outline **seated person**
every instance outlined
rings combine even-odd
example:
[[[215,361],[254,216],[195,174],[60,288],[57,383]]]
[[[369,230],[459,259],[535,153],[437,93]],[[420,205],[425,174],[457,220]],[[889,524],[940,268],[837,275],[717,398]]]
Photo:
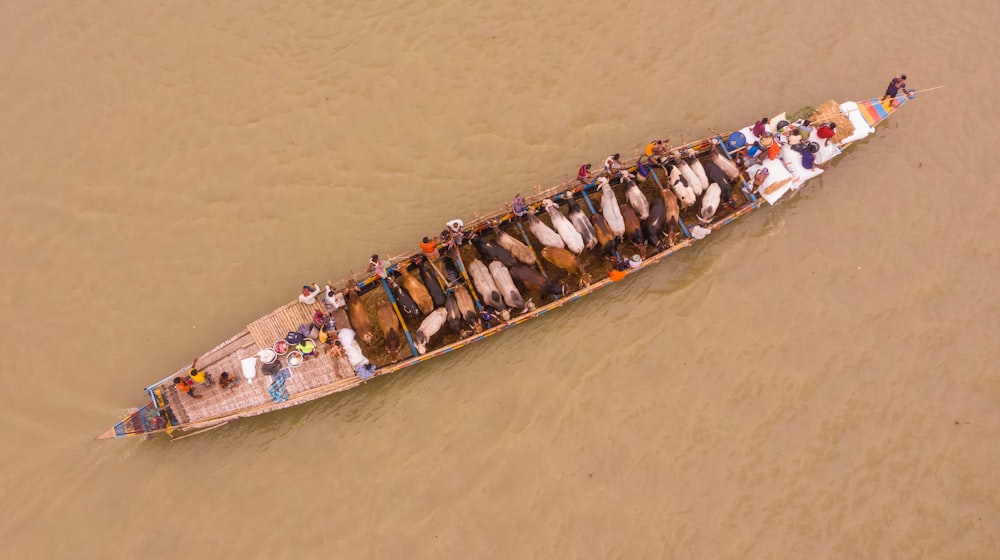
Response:
[[[312,340],[307,338],[300,343],[296,345],[296,349],[303,354],[304,357],[311,357],[315,355],[315,344]]]
[[[328,311],[332,311],[346,306],[346,301],[344,296],[341,292],[333,290],[330,284],[326,284],[325,287],[325,292],[323,300],[324,304]],[[373,258],[377,258],[377,256],[373,254]]]
[[[516,194],[512,204],[512,210],[515,216],[519,218],[522,218],[528,214],[528,208],[524,200],[520,194]]]
[[[377,254],[373,254],[366,269],[366,272],[375,272],[379,277],[384,278],[386,277],[387,262],[381,260]],[[327,285],[327,291],[330,291],[330,287]]]
[[[836,132],[836,123],[826,123],[817,128],[817,135],[819,139],[824,140],[824,145],[828,146],[831,139],[835,136]]]
[[[190,397],[198,399],[203,397],[200,395],[196,395],[193,390],[192,386],[193,382],[189,379],[183,379],[180,377],[176,377],[173,379],[174,387],[178,392],[187,394]]]
[[[327,324],[327,316],[324,312],[320,310],[316,310],[314,314],[313,321],[313,326],[319,329],[323,329]]]
[[[219,382],[221,388],[231,390],[235,388],[239,383],[240,379],[236,376],[232,376],[227,372],[221,372]]]
[[[755,172],[752,183],[751,188],[751,192],[757,192],[762,186],[769,176],[770,171],[765,166]]]
[[[272,362],[268,363],[264,363],[261,367],[261,371],[266,375],[272,376],[282,369],[282,365],[280,360],[276,359]]]
[[[489,325],[499,322],[499,318],[495,312],[492,308],[487,306],[483,308],[480,314],[481,320]]]
[[[804,149],[800,151],[802,160],[801,163],[803,168],[808,170],[813,168],[818,167],[815,163],[815,156],[809,149]]]
[[[622,263],[621,265],[615,266],[609,271],[608,275],[612,282],[617,282],[623,280],[627,273],[626,270],[628,270],[628,265]]]

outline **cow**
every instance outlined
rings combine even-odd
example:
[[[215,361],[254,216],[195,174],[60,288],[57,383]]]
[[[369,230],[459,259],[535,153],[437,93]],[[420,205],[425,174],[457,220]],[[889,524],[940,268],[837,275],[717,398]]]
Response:
[[[546,247],[542,251],[542,258],[554,265],[566,271],[571,274],[579,274],[580,286],[586,286],[590,284],[592,280],[591,276],[586,270],[579,257],[566,250],[562,249]]]
[[[360,297],[360,293],[356,285],[351,283],[345,291],[345,295],[347,300],[348,313],[351,325],[357,334],[366,344],[370,344],[373,339],[374,335],[372,331],[370,318]]]
[[[416,304],[422,314],[427,315],[434,309],[435,305],[427,289],[421,281],[410,273],[406,266],[399,266],[397,269],[400,274],[403,287]]]
[[[414,346],[417,348],[418,354],[422,355],[427,352],[427,346],[430,341],[440,330],[445,323],[447,318],[447,310],[444,308],[438,308],[432,312],[423,320],[414,336]]]
[[[386,280],[395,298],[397,304],[404,314],[415,317],[421,314],[419,308],[411,297],[403,288],[398,285],[393,277],[389,276]]]
[[[381,331],[382,331],[388,353],[391,361],[394,362],[398,359],[398,355],[400,348],[400,332],[399,321],[396,313],[388,302],[384,300],[379,300],[376,305],[376,314]]]
[[[523,284],[526,288],[538,290],[544,295],[550,295],[558,297],[566,295],[568,289],[565,283],[557,282],[547,278],[537,270],[523,265],[517,265],[510,268],[510,273],[513,278]]]
[[[515,285],[508,269],[501,262],[493,261],[488,267],[492,277],[507,306],[513,309],[525,309],[525,302]]]
[[[436,308],[445,305],[445,299],[444,292],[438,280],[438,274],[434,268],[432,263],[427,259],[423,259],[419,266],[420,274],[424,284],[431,298]]]
[[[530,265],[534,265],[536,261],[533,251],[526,245],[500,229],[498,225],[495,221],[492,226],[496,239],[497,245],[505,249],[512,254],[514,258],[524,264]]]
[[[614,257],[617,253],[617,243],[611,230],[603,215],[598,213],[593,215],[592,221],[594,226],[598,241],[605,255],[609,257]]]
[[[581,253],[585,247],[582,237],[575,227],[565,215],[559,210],[558,205],[554,203],[551,199],[544,199],[543,204],[549,216],[554,228],[565,243],[565,247],[575,254]]]
[[[560,235],[551,228],[542,222],[536,217],[532,211],[527,214],[529,224],[529,228],[538,240],[543,246],[547,246],[565,248],[565,243]]]
[[[584,244],[585,248],[589,249],[593,247],[597,244],[597,237],[594,227],[574,199],[572,191],[566,191],[564,196],[567,201],[568,213],[568,218],[580,234]],[[524,263],[528,265],[534,263]]]
[[[626,228],[626,233],[625,237],[635,245],[642,259],[646,257],[646,243],[642,228],[638,217],[634,209],[629,205],[621,204],[620,208]]]

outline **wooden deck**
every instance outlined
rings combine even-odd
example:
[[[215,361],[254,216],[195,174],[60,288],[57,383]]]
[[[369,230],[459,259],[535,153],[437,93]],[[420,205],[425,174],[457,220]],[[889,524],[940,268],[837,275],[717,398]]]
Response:
[[[288,304],[248,325],[247,329],[199,358],[197,367],[211,374],[213,385],[206,387],[196,384],[193,391],[199,398],[181,394],[173,385],[172,378],[187,376],[188,367],[183,368],[159,385],[174,416],[180,424],[197,426],[214,424],[238,417],[250,416],[296,404],[357,385],[360,381],[345,358],[334,358],[326,353],[327,345],[319,344],[317,357],[306,359],[300,367],[290,368],[291,376],[284,384],[290,399],[282,403],[275,402],[268,391],[272,378],[261,372],[261,362],[257,362],[257,376],[252,382],[244,379],[240,360],[256,356],[261,349],[269,347],[303,323],[311,323],[314,312],[322,308],[320,304],[306,305],[296,301]],[[240,380],[235,388],[223,390],[218,381],[223,371]]]
[[[314,314],[318,310],[326,311],[320,302],[308,305],[295,301],[281,307],[248,325],[247,329],[259,349],[272,347],[276,341],[283,340],[289,332],[297,329],[300,324],[312,324]]]

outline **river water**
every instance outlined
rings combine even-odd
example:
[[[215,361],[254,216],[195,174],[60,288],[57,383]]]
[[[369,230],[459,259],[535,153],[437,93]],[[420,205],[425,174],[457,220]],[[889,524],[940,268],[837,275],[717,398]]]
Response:
[[[6,2],[0,5],[0,202],[3,251],[0,422],[0,557],[9,558],[1000,558],[1000,418],[997,175],[990,139],[995,135],[999,5],[989,2],[939,3],[638,3],[264,2]],[[499,207],[515,193],[561,182],[586,160],[597,164],[612,151],[628,156],[652,137],[693,138],[806,105],[876,96],[901,71],[915,88],[948,86],[921,96],[797,195],[739,221],[663,264],[503,335],[343,394],[178,441],[93,441],[128,408],[143,402],[142,389],[292,297],[300,285],[357,272],[372,252],[399,254],[449,219]]]

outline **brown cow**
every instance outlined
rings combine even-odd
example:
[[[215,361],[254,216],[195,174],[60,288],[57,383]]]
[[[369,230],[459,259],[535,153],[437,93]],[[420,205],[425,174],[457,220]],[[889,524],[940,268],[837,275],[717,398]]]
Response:
[[[617,247],[615,239],[610,227],[604,217],[600,213],[596,213],[592,216],[591,220],[597,234],[598,242],[606,256],[615,256],[617,251]]]
[[[363,342],[367,343],[371,343],[373,336],[370,319],[362,301],[357,286],[352,283],[345,291],[348,305],[348,313],[351,325]]]
[[[470,324],[474,324],[478,320],[479,316],[471,296],[464,285],[459,284],[455,286],[454,293],[456,299],[461,313],[465,321]]]
[[[626,238],[632,242],[638,250],[640,257],[644,259],[646,256],[646,243],[644,234],[638,217],[634,209],[629,204],[620,204],[620,210],[625,224],[626,232]]]
[[[569,292],[567,286],[561,281],[557,282],[544,277],[538,270],[519,264],[509,268],[512,278],[520,282],[525,286],[529,288],[538,290],[543,294],[552,295],[557,297],[566,295]]]
[[[409,273],[406,266],[399,266],[397,269],[401,276],[403,286],[424,315],[429,314],[434,308],[434,303],[427,289],[419,279]]]
[[[669,247],[675,244],[677,235],[679,230],[679,205],[676,195],[669,189],[662,189],[662,197],[666,206],[666,228],[668,233]]]
[[[395,312],[387,301],[383,300],[379,300],[376,305],[377,316],[378,322],[386,343],[386,348],[389,354],[390,360],[394,362],[397,360],[400,347],[399,321]]]
[[[568,250],[550,247],[545,247],[542,251],[542,257],[547,261],[571,274],[575,273],[579,275],[581,286],[586,286],[590,284],[592,279],[590,274],[586,271],[582,263],[578,257]]]

